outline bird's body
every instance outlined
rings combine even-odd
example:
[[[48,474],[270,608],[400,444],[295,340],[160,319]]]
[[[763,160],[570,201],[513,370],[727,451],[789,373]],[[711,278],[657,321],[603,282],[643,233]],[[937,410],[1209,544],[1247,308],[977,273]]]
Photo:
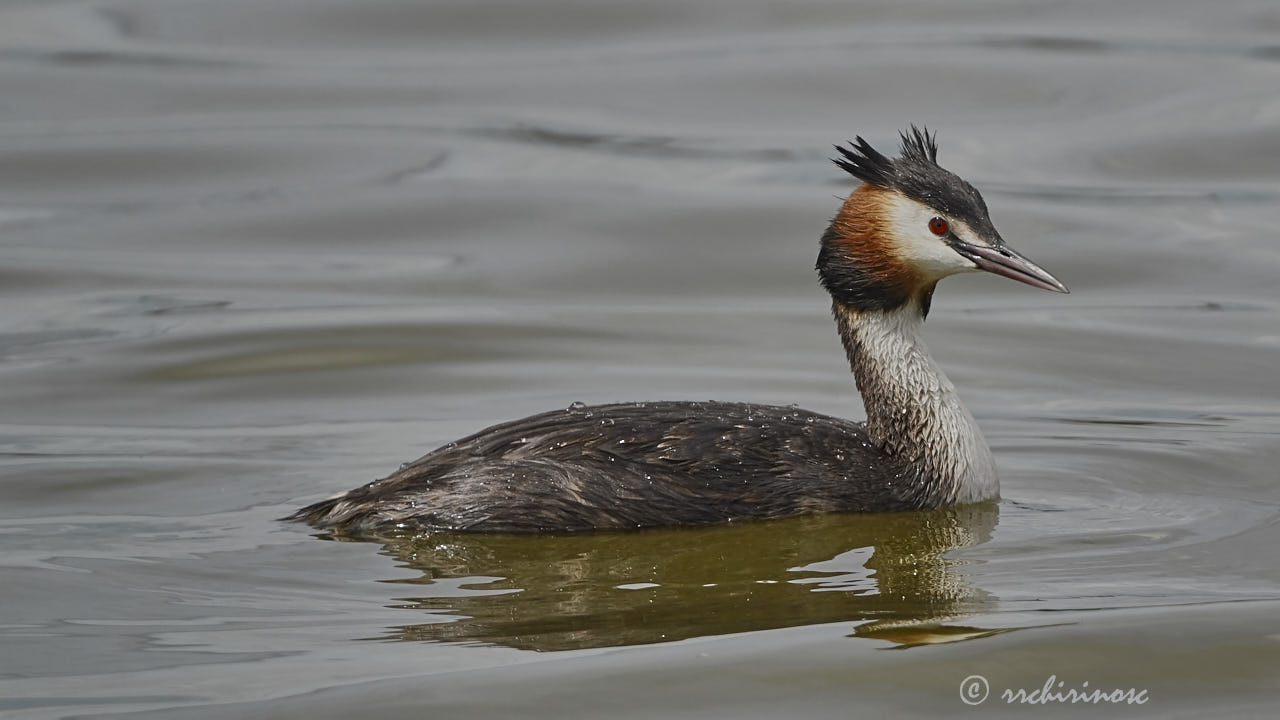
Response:
[[[860,140],[839,164],[866,183],[852,194],[823,237],[818,266],[823,285],[832,294],[834,317],[867,411],[867,422],[858,423],[789,407],[710,402],[658,402],[584,406],[580,404],[491,427],[432,452],[387,477],[300,510],[290,518],[350,531],[441,530],[492,532],[564,531],[707,524],[826,511],[878,512],[929,509],[994,499],[1000,492],[994,462],[978,426],[928,352],[920,333],[938,278],[957,272],[984,269],[1040,287],[1066,292],[1059,281],[1007,248],[989,222],[984,201],[971,186],[936,165],[936,147],[926,133],[904,134],[902,156],[890,161]]]
[[[476,530],[507,532],[632,528],[642,526],[707,524],[761,517],[782,517],[820,511],[917,508],[909,497],[895,499],[891,508],[883,506],[905,468],[874,448],[860,424],[795,408],[734,403],[669,401],[569,407],[494,426],[435,451],[382,480],[311,507],[308,519],[356,529],[394,528]],[[877,483],[849,483],[848,467],[876,476]],[[793,487],[805,487],[804,494],[788,491]]]

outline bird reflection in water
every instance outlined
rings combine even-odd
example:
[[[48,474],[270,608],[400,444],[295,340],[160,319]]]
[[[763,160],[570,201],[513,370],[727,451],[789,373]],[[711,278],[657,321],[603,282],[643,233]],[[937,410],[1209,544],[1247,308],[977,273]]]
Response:
[[[633,645],[832,622],[856,623],[852,635],[885,640],[902,647],[974,638],[1002,631],[948,624],[991,607],[992,597],[970,585],[964,562],[948,556],[948,552],[986,542],[998,520],[997,503],[983,503],[925,512],[876,514],[827,514],[713,527],[532,536],[435,533],[419,536],[367,538],[326,534],[332,540],[376,539],[384,544],[385,552],[421,573],[421,577],[385,581],[413,588],[395,599],[394,607],[422,612],[428,620],[391,628],[386,639],[479,643],[546,651]]]

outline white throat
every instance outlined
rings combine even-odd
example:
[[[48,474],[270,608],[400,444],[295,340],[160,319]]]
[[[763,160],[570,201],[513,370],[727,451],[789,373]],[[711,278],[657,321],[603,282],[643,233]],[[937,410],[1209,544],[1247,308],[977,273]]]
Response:
[[[930,355],[922,336],[923,318],[919,302],[913,301],[891,311],[857,311],[837,304],[835,314],[867,413],[867,432],[874,444],[922,472],[917,476],[922,484],[935,486],[917,488],[919,492],[945,502],[960,503],[989,500],[999,497],[999,485],[993,457],[975,420],[957,396],[953,385]]]

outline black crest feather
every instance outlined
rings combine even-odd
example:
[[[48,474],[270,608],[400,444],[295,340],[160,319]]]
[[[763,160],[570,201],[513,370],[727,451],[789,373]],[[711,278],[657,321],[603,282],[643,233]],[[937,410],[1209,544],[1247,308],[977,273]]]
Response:
[[[900,133],[901,141],[900,158],[895,161],[876,150],[860,135],[849,143],[850,147],[834,146],[841,157],[833,159],[834,163],[860,180],[877,187],[890,188],[900,174],[897,162],[937,164],[936,134],[913,124],[908,130]]]
[[[901,153],[903,157],[923,162],[937,163],[937,156],[936,133],[931,134],[926,128],[919,128],[913,124],[909,130],[900,133],[901,143]]]
[[[832,160],[840,167],[855,177],[872,186],[901,193],[925,205],[964,220],[974,227],[981,226],[992,233],[985,203],[976,189],[960,178],[938,165],[936,136],[925,128],[913,125],[900,133],[901,147],[899,157],[890,158],[877,151],[859,135],[848,147],[837,146],[840,157]]]
[[[837,165],[855,177],[867,183],[878,187],[887,188],[891,184],[894,173],[893,161],[877,151],[859,135],[855,140],[850,142],[850,149],[838,145],[834,147],[843,159],[833,159]]]

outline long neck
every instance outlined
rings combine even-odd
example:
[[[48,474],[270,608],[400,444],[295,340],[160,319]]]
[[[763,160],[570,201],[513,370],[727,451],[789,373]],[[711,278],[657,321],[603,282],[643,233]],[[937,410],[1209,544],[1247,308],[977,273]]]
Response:
[[[867,414],[866,428],[871,441],[887,454],[900,459],[912,470],[902,494],[922,507],[935,507],[954,503],[973,502],[998,498],[999,487],[993,459],[976,421],[960,401],[951,382],[930,355],[922,337],[923,315],[920,301],[910,301],[894,310],[855,310],[836,301],[833,311]]]

